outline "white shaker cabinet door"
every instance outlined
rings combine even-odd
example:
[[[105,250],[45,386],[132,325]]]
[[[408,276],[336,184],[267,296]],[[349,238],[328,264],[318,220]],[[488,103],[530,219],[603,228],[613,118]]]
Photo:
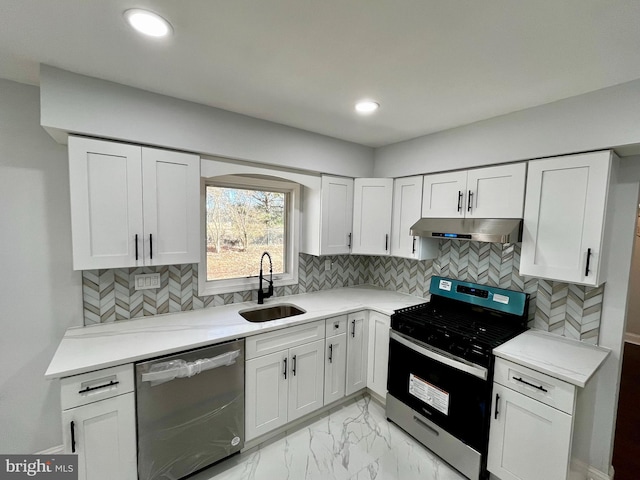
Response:
[[[322,198],[321,203],[321,255],[327,255],[346,254],[350,253],[352,242],[354,180],[350,178],[323,176],[322,181],[321,194]]]
[[[143,230],[141,148],[136,146],[71,136],[68,141],[72,235],[73,243],[73,270],[100,269],[143,265],[143,256],[142,244]]]
[[[506,165],[468,170],[466,191],[467,199],[465,204],[466,218],[521,218],[523,213],[526,173],[526,162]]]
[[[454,218],[458,217],[463,218],[465,215],[465,208],[467,177],[467,171],[457,171],[439,174],[427,175],[424,176],[422,204],[422,217],[429,218]]]
[[[530,161],[525,205],[520,274],[579,284],[598,285],[605,281],[603,265],[605,222],[608,192],[613,156],[609,151]]]
[[[347,361],[346,384],[346,395],[349,395],[368,386],[367,385],[368,339],[368,311],[364,311],[348,314],[347,331]]]
[[[339,335],[328,337],[325,344],[325,373],[324,396],[324,404],[326,405],[342,398],[345,396],[346,378],[346,357],[347,345],[346,334],[344,333]]]
[[[354,191],[353,236],[352,253],[366,255],[388,255],[390,251],[391,220],[393,193],[393,179],[377,178],[357,178],[354,183]]]
[[[492,415],[487,469],[502,480],[566,480],[569,469],[569,459],[571,447],[572,427],[572,416],[501,385],[494,383]]]
[[[289,352],[290,371],[289,394],[288,421],[294,420],[314,411],[323,406],[324,402],[324,348],[325,342],[324,339],[315,342],[291,348]]]
[[[62,411],[64,452],[68,454],[74,453],[78,454],[78,480],[137,480],[137,457],[135,407],[134,393],[128,393],[67,410]]]
[[[200,228],[199,224],[200,214],[200,160],[197,155],[147,148],[142,148],[144,224],[144,244],[146,265],[159,265],[197,263],[200,257]]]
[[[245,434],[246,442],[255,438],[287,423],[288,393],[288,377],[289,373],[288,358],[288,350],[278,352],[245,361],[245,380],[246,384],[245,397],[246,405]]]
[[[374,311],[369,312],[368,364],[367,387],[383,399],[386,399],[387,389],[388,361],[389,351],[389,339],[390,317]]]
[[[413,177],[394,179],[391,248],[391,256],[422,260],[437,257],[439,243],[438,239],[429,239],[410,235],[411,226],[421,218],[421,210],[423,190],[423,177],[418,175]]]

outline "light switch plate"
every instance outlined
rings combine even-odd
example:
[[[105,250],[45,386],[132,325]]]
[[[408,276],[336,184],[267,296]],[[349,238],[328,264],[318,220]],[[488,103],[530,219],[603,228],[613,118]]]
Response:
[[[154,273],[150,274],[135,275],[134,280],[135,286],[135,290],[154,289],[160,288],[160,273]]]

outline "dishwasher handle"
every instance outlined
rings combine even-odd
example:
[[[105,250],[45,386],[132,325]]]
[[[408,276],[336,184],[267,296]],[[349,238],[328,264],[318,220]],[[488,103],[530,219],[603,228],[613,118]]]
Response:
[[[240,350],[235,350],[217,356],[212,358],[205,358],[190,362],[181,359],[155,363],[151,366],[148,372],[141,374],[141,382],[150,382],[151,386],[158,385],[179,378],[191,377],[204,371],[234,364],[236,359],[240,354]]]

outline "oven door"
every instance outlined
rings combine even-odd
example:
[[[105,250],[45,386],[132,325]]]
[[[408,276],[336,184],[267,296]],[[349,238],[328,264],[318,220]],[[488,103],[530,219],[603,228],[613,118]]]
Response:
[[[481,453],[485,453],[488,435],[488,414],[490,406],[491,395],[487,369],[444,354],[392,330],[390,337],[388,388],[389,393],[463,442]]]

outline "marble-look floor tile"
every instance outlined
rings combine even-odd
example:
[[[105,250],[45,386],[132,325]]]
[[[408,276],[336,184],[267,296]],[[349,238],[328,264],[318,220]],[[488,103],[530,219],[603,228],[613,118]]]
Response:
[[[466,480],[463,476],[393,424],[386,420],[384,408],[366,395],[354,401],[335,408],[324,414],[311,423],[295,428],[260,446],[233,457],[192,477],[192,480],[391,480]]]

